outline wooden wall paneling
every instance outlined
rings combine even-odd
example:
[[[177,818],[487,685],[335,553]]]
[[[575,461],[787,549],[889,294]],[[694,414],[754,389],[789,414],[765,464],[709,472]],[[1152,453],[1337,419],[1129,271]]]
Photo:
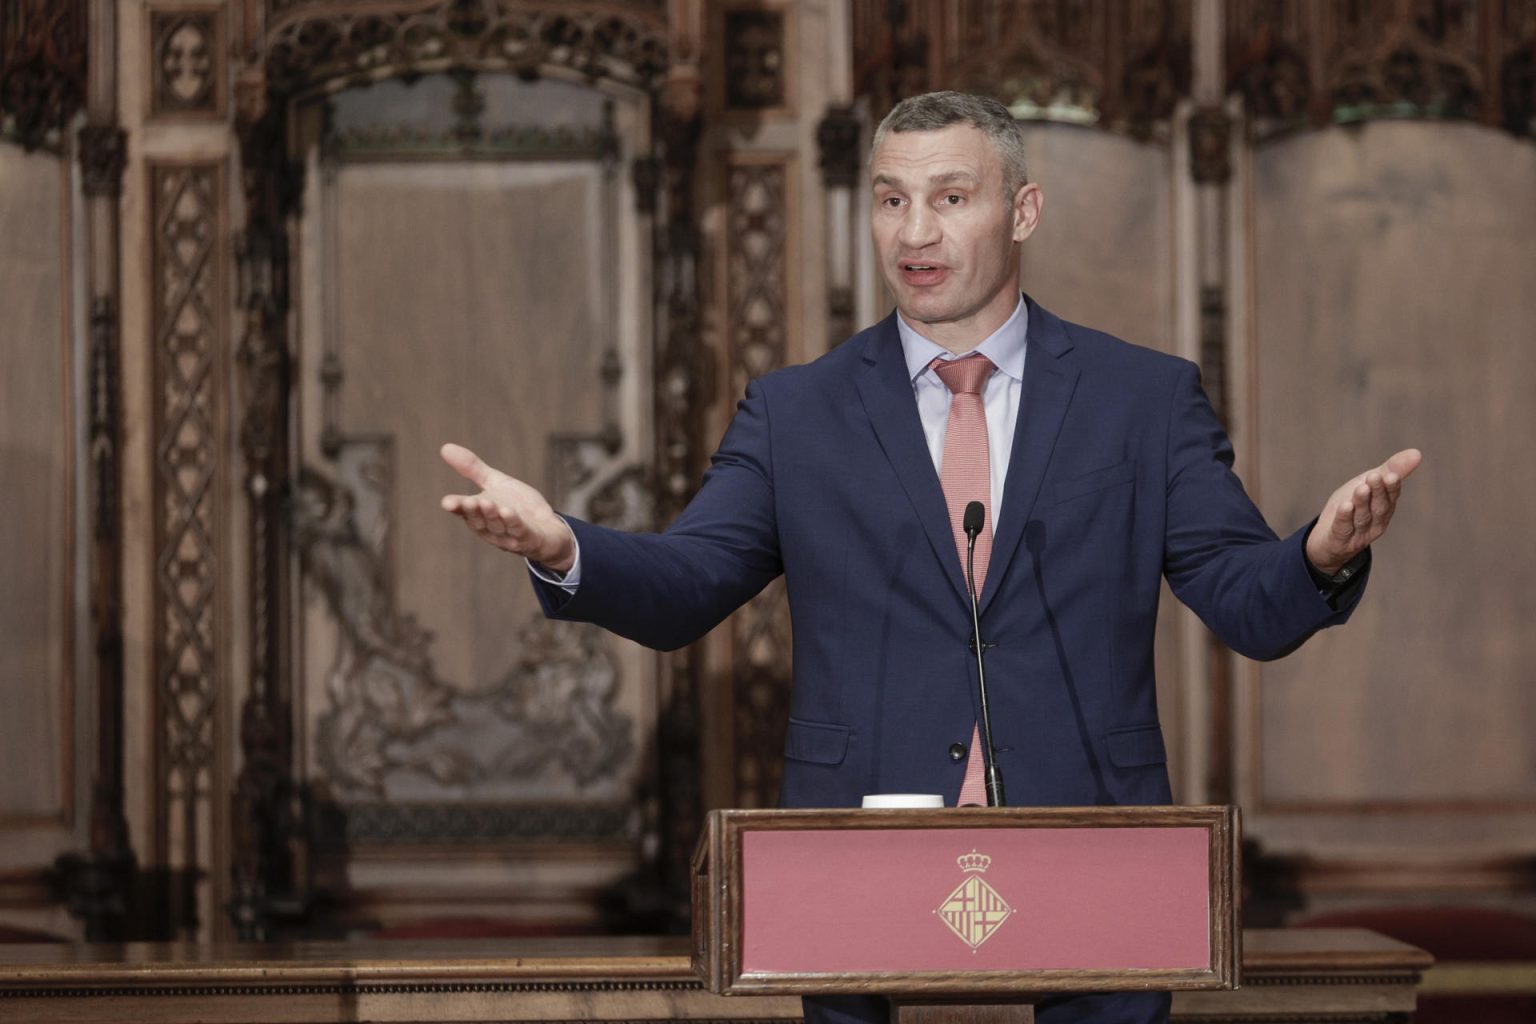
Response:
[[[1333,485],[1402,446],[1422,446],[1428,459],[1377,557],[1371,593],[1346,631],[1321,636],[1285,661],[1259,671],[1244,740],[1250,761],[1249,800],[1277,833],[1305,832],[1304,818],[1360,815],[1351,846],[1378,835],[1412,847],[1509,852],[1536,839],[1536,784],[1530,771],[1528,592],[1516,568],[1536,554],[1510,516],[1528,500],[1521,475],[1508,473],[1532,428],[1522,398],[1536,372],[1528,345],[1510,342],[1536,331],[1528,225],[1536,220],[1536,148],[1485,129],[1455,124],[1378,123],[1348,133],[1332,129],[1269,145],[1255,153],[1252,187],[1255,368],[1254,446],[1265,505],[1286,526],[1305,522]],[[1472,504],[1485,510],[1480,529],[1465,529]]]
[[[661,187],[666,202],[654,238],[658,354],[653,364],[646,352],[632,364],[604,362],[600,378],[639,381],[641,390],[617,403],[643,432],[651,410],[637,398],[655,383],[659,508],[672,506],[689,476],[671,471],[672,462],[691,467],[697,455],[691,375],[701,367],[694,348],[693,249],[689,244],[692,118],[687,62],[698,53],[667,22],[689,4],[569,5],[485,5],[472,10],[444,1],[436,4],[381,4],[359,11],[326,4],[289,4],[267,12],[264,37],[241,81],[242,149],[249,168],[248,206],[282,212],[301,190],[284,137],[302,103],[348,87],[445,71],[465,90],[454,128],[469,130],[461,141],[484,158],[516,140],[475,133],[480,114],[495,117],[474,95],[476,78],[511,71],[522,79],[558,78],[623,93],[637,106],[620,117],[640,126],[625,187],[634,183],[636,224],[620,231],[637,242],[645,236],[651,205],[637,198]],[[326,829],[282,822],[282,801],[288,770],[280,757],[290,738],[281,693],[261,713],[270,724],[256,735],[273,737],[262,758],[271,769],[242,779],[236,824],[280,840],[286,828],[291,848],[325,837]],[[287,232],[270,213],[262,214],[263,248],[252,246],[254,298],[268,300],[252,335],[282,339],[289,263]],[[259,925],[282,891],[304,899],[306,882],[283,866],[285,854],[277,847],[241,869],[249,895],[241,910]],[[687,787],[678,785],[698,758],[681,713],[678,726],[656,741],[663,772],[671,772],[671,784],[652,788],[650,800],[679,801],[678,814],[659,815],[668,825],[687,818]],[[605,516],[646,516],[643,462],[609,479],[599,472],[580,497]],[[566,827],[545,815],[475,815],[473,821],[445,824],[526,836]],[[685,656],[668,661],[665,701],[692,699],[692,669]],[[282,620],[253,619],[254,647],[290,649]],[[620,291],[643,304],[653,278],[638,252]],[[252,534],[284,539],[278,509],[257,507]],[[682,879],[693,835],[662,838],[660,861],[676,853]],[[617,827],[612,813],[600,814],[610,835],[634,819],[658,820],[655,812],[637,808]],[[660,161],[651,152],[648,103],[656,104]],[[395,818],[363,815],[398,838]],[[573,480],[565,453],[558,456],[560,480]],[[314,251],[294,254],[296,267],[312,267]],[[645,442],[625,441],[624,456],[647,450]],[[645,341],[650,331],[643,327],[620,333]],[[602,447],[611,433],[605,425],[599,436],[587,439]],[[246,737],[246,760],[259,750]],[[674,44],[687,51],[668,61]],[[321,870],[313,861],[294,870]]]
[[[786,364],[798,328],[791,273],[797,161],[792,153],[734,152],[727,157],[725,167],[724,316],[731,396],[742,396],[748,381]],[[777,806],[792,679],[792,638],[787,593],[782,576],[745,604],[731,619],[732,748],[735,785],[733,807],[766,807]]]
[[[361,926],[457,913],[597,925],[596,893],[636,869],[646,814],[634,802],[655,773],[656,657],[592,627],[546,622],[519,568],[493,557],[436,507],[436,494],[462,485],[438,460],[437,445],[452,438],[541,488],[562,511],[623,529],[651,525],[643,474],[650,445],[647,258],[630,178],[620,160],[646,150],[644,97],[558,81],[455,73],[337,93],[311,141],[313,177],[302,228],[300,511],[295,525],[305,593],[296,724],[305,786],[343,831],[327,838],[323,870],[348,875],[347,913]]]
[[[62,914],[48,911],[40,897],[51,861],[83,838],[77,808],[79,688],[76,663],[77,609],[81,603],[77,532],[84,518],[76,482],[79,407],[74,322],[74,187],[69,158],[0,142],[0,279],[6,280],[7,314],[0,322],[0,380],[7,381],[0,411],[0,476],[11,482],[0,518],[0,633],[7,637],[0,658],[0,748],[8,751],[8,769],[0,787],[0,869],[7,881],[0,889],[0,921],[49,930],[69,930]]]
[[[1531,54],[1536,52],[1536,4],[1343,6],[1313,2],[1227,6],[1226,75],[1244,127],[1231,197],[1234,365],[1231,383],[1240,460],[1256,467],[1261,503],[1278,528],[1300,526],[1338,483],[1403,446],[1421,446],[1428,456],[1379,552],[1370,592],[1348,628],[1321,636],[1275,666],[1239,662],[1233,722],[1233,778],[1256,844],[1252,865],[1272,913],[1304,904],[1319,907],[1376,902],[1475,902],[1531,907],[1533,869],[1528,723],[1521,642],[1506,617],[1523,607],[1507,571],[1522,552],[1494,542],[1499,527],[1481,524],[1446,549],[1446,524],[1457,521],[1468,473],[1486,472],[1500,502],[1519,502],[1518,482],[1504,470],[1521,412],[1510,396],[1532,378],[1523,347],[1499,340],[1530,334],[1523,236],[1532,220],[1531,167]],[[1500,135],[1464,122],[1504,127]]]

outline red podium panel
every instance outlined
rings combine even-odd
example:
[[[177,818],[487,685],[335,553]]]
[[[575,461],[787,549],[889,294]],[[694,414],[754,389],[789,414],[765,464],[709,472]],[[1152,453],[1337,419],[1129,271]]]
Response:
[[[1231,988],[1236,983],[1236,811],[1221,807],[940,809],[915,811],[719,811],[712,814],[695,860],[695,967],[713,991],[728,993],[800,993],[970,994],[1098,990]]]

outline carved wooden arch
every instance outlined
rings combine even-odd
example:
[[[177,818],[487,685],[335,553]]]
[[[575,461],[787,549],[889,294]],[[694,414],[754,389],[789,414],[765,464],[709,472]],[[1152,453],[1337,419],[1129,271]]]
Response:
[[[272,0],[268,30],[241,80],[237,123],[247,221],[240,242],[240,300],[244,321],[239,357],[244,415],[239,431],[250,516],[249,587],[251,651],[247,695],[241,714],[242,765],[232,798],[233,852],[231,918],[242,940],[267,939],[278,916],[306,900],[290,850],[305,834],[293,772],[287,593],[290,482],[294,468],[288,427],[292,375],[289,320],[289,226],[303,191],[303,170],[292,154],[290,121],[297,103],[350,86],[458,69],[560,77],[623,86],[650,96],[653,153],[634,162],[635,189],[644,213],[655,214],[654,492],[656,519],[669,520],[690,495],[701,462],[702,408],[710,394],[709,363],[701,342],[697,282],[699,237],[693,197],[697,124],[697,75],[673,62],[664,5],[654,0],[579,2],[504,0],[408,0],[360,5],[339,0]],[[687,858],[699,824],[696,665],[688,652],[670,658],[664,688],[672,700],[657,729],[664,832],[658,881],[686,894]]]

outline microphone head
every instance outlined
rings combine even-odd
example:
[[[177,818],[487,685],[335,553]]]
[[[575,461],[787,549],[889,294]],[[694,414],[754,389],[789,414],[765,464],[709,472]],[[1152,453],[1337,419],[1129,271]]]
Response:
[[[983,527],[985,518],[985,507],[981,501],[971,501],[966,506],[963,515],[963,530],[968,535],[975,535],[980,533]]]

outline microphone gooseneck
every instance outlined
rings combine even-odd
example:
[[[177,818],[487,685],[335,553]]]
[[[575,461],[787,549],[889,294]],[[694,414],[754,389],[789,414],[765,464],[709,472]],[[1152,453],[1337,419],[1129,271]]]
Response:
[[[984,666],[984,645],[981,636],[979,622],[979,602],[974,579],[974,550],[977,537],[984,527],[985,508],[981,501],[970,501],[963,512],[962,527],[967,536],[966,576],[971,605],[973,624],[972,644],[976,653],[978,668],[979,700],[985,760],[985,784],[988,806],[999,807],[1006,806],[1003,780],[995,758]]]

